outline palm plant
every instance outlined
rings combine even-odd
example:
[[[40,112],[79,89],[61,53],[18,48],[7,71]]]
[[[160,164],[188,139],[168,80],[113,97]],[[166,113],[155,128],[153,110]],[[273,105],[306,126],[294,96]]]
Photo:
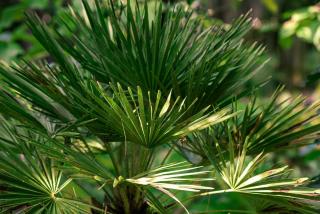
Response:
[[[27,60],[17,64],[8,65],[3,63],[0,67],[0,161],[0,213],[51,213],[171,213],[182,208],[188,214],[197,200],[223,194],[233,193],[243,195],[249,200],[262,200],[265,204],[264,211],[271,209],[277,213],[294,212],[317,213],[320,197],[319,189],[307,188],[308,178],[290,178],[286,167],[279,167],[260,172],[268,153],[312,143],[320,132],[320,122],[317,116],[320,106],[316,103],[306,108],[302,97],[278,103],[278,93],[266,104],[262,104],[254,97],[244,108],[240,107],[242,99],[261,87],[249,88],[246,84],[264,63],[260,56],[264,49],[256,44],[250,45],[242,40],[250,28],[250,19],[248,15],[241,16],[227,29],[215,26],[207,30],[202,28],[198,19],[193,17],[189,10],[179,6],[167,7],[161,3],[142,3],[128,1],[126,5],[111,1],[102,3],[98,0],[92,5],[83,0],[83,11],[76,11],[70,8],[70,13],[59,18],[60,30],[50,29],[35,14],[27,13],[27,22],[33,34],[51,56],[52,63]],[[210,210],[199,210],[206,213]]]

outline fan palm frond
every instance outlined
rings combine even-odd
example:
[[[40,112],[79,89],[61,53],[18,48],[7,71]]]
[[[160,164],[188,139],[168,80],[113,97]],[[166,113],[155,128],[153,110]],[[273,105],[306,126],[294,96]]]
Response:
[[[150,91],[152,98],[157,97],[157,90],[161,90],[166,98],[171,90],[173,98],[186,97],[187,106],[196,99],[200,100],[193,106],[194,111],[200,110],[211,104],[225,101],[242,91],[243,86],[254,74],[261,60],[259,60],[263,49],[255,44],[251,46],[243,45],[242,38],[250,28],[250,19],[246,16],[242,16],[234,22],[231,28],[227,30],[216,27],[206,31],[199,28],[200,24],[196,19],[191,18],[191,12],[178,7],[168,10],[164,16],[162,9],[162,4],[158,4],[153,12],[147,3],[142,7],[129,1],[124,11],[117,11],[112,4],[104,9],[97,0],[95,10],[89,6],[87,2],[83,1],[85,11],[84,15],[77,11],[73,11],[70,15],[62,17],[59,23],[70,33],[77,31],[77,34],[68,39],[57,31],[53,32],[34,15],[28,15],[28,22],[32,32],[59,65],[63,73],[72,85],[76,84],[78,75],[75,71],[71,58],[78,63],[99,82],[107,84],[111,82],[131,87],[134,92],[138,85],[144,91]]]
[[[293,179],[288,177],[288,166],[273,169],[261,172],[257,172],[259,167],[262,165],[266,158],[266,156],[263,152],[255,156],[248,162],[249,157],[247,156],[248,148],[248,142],[246,142],[240,150],[236,151],[232,138],[229,142],[230,145],[228,151],[223,151],[216,141],[216,144],[218,155],[208,151],[209,159],[215,163],[213,163],[223,182],[228,187],[222,190],[213,191],[201,194],[204,195],[218,194],[231,192],[252,195],[270,200],[274,203],[277,203],[290,209],[294,207],[301,211],[304,211],[308,213],[316,213],[316,209],[312,207],[312,203],[320,201],[320,189],[305,187],[309,178],[303,178]],[[305,205],[300,207],[301,203]]]
[[[227,109],[222,110],[212,114],[207,113],[209,106],[196,114],[186,118],[185,115],[190,109],[192,105],[186,106],[185,99],[180,101],[180,97],[173,101],[170,93],[164,103],[160,91],[158,91],[156,101],[152,100],[150,93],[144,94],[139,86],[137,89],[137,97],[129,87],[127,94],[119,84],[117,87],[111,85],[112,96],[108,96],[99,84],[96,89],[103,98],[96,97],[93,93],[87,93],[93,95],[92,99],[96,102],[88,104],[89,109],[87,114],[93,113],[95,118],[101,118],[105,123],[110,124],[112,128],[120,135],[124,136],[125,140],[141,144],[149,148],[169,142],[194,131],[203,129],[230,118],[236,114],[229,114]],[[79,93],[79,100],[88,101],[88,99],[82,99]]]
[[[65,176],[64,176],[62,171],[58,169],[55,164],[59,164],[59,162],[55,162],[41,155],[35,147],[21,143],[14,145],[14,149],[1,142],[0,145],[1,149],[0,162],[0,184],[1,188],[0,193],[0,213],[16,212],[37,213],[50,213],[54,214],[63,213],[88,213],[88,210],[93,209],[99,210],[98,208],[77,200],[73,197],[68,196],[63,193],[64,188],[73,180]]]
[[[247,152],[248,155],[257,155],[262,152],[273,152],[302,146],[313,143],[318,139],[320,131],[320,122],[318,115],[320,108],[319,101],[312,104],[307,104],[305,98],[301,96],[280,101],[279,97],[283,88],[280,88],[267,103],[259,103],[256,97],[252,97],[248,103],[244,104],[240,101],[234,102],[231,112],[240,112],[226,123],[222,123],[218,126],[201,131],[187,137],[184,144],[177,144],[181,149],[181,151],[188,151],[201,156],[206,160],[205,151],[209,145],[215,150],[215,140],[218,140],[222,150],[227,150],[230,138],[236,143],[235,151],[246,143],[248,147]]]
[[[0,64],[0,212],[59,213],[87,213],[91,212],[118,213],[148,213],[152,208],[158,213],[166,213],[178,203],[188,212],[181,199],[173,191],[193,193],[204,196],[230,192],[259,197],[290,209],[296,208],[302,212],[313,213],[314,209],[309,202],[319,202],[319,190],[305,187],[307,178],[291,179],[287,177],[287,166],[259,172],[259,168],[266,158],[265,153],[308,143],[318,136],[320,129],[317,113],[319,109],[318,102],[305,108],[303,97],[279,104],[277,93],[265,108],[254,99],[243,108],[239,107],[241,102],[234,98],[246,96],[249,92],[246,83],[252,78],[263,64],[261,57],[264,48],[256,44],[248,45],[242,39],[250,28],[251,20],[246,14],[234,21],[228,29],[215,26],[205,31],[190,11],[178,6],[163,10],[163,4],[156,2],[154,9],[147,0],[142,6],[138,1],[118,6],[112,1],[102,4],[98,0],[92,5],[83,0],[83,11],[72,10],[58,19],[59,30],[52,30],[34,14],[27,14],[27,22],[33,34],[50,55],[51,63],[25,61],[11,66]],[[165,159],[169,161],[171,152],[178,146],[182,154],[192,152],[204,158],[202,164],[171,163],[159,166],[158,162],[166,146],[172,147]],[[73,184],[87,192],[91,199],[90,206],[66,190]],[[212,174],[207,162],[214,166],[217,176],[221,180],[225,188],[213,190]],[[173,204],[164,203],[158,196],[158,192]]]

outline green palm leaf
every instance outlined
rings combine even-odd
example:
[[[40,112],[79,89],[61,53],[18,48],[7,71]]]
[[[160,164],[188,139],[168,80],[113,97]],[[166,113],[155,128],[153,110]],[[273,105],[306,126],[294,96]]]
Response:
[[[92,93],[88,92],[88,96],[92,96],[93,103],[83,103],[83,106],[87,105],[91,107],[87,114],[93,114],[92,118],[100,118],[106,123],[111,125],[112,129],[127,140],[132,142],[141,144],[149,148],[169,142],[194,131],[203,129],[209,126],[220,122],[234,116],[234,114],[227,114],[228,110],[221,110],[220,112],[208,114],[208,108],[206,108],[196,114],[186,118],[184,117],[188,112],[192,106],[186,106],[185,99],[180,101],[179,97],[174,101],[171,100],[171,93],[166,99],[164,103],[160,91],[158,91],[156,101],[152,100],[150,93],[144,94],[139,86],[137,89],[137,95],[136,97],[130,87],[126,93],[119,84],[118,87],[111,85],[112,96],[108,96],[101,86],[102,85],[92,85],[104,99],[97,97]],[[79,93],[79,98],[85,102],[89,101],[82,98]]]
[[[204,195],[208,195],[232,192],[243,194],[253,195],[257,197],[266,198],[274,203],[279,204],[290,210],[296,208],[307,213],[317,213],[316,208],[312,207],[312,203],[318,203],[320,200],[320,189],[305,187],[309,178],[302,178],[294,179],[288,178],[287,166],[276,168],[258,173],[257,170],[265,160],[266,156],[262,153],[261,153],[254,157],[248,162],[249,157],[247,157],[248,147],[248,141],[239,152],[235,151],[235,146],[232,140],[230,138],[230,147],[224,154],[218,144],[216,144],[217,149],[219,152],[218,156],[211,152],[211,156],[209,159],[213,161],[217,171],[220,175],[227,188],[220,190],[213,191],[201,194]]]
[[[188,106],[196,99],[200,99],[197,104],[193,105],[194,111],[198,111],[213,103],[222,102],[235,95],[242,91],[242,87],[255,73],[255,66],[260,63],[259,58],[263,49],[257,45],[247,46],[240,40],[250,27],[250,19],[244,16],[235,21],[230,29],[226,31],[222,29],[199,30],[199,21],[191,18],[191,12],[180,8],[169,9],[164,17],[162,10],[162,3],[155,7],[155,11],[151,10],[147,1],[143,7],[129,1],[124,11],[117,11],[111,6],[104,8],[96,1],[96,10],[92,9],[84,0],[85,15],[73,10],[68,16],[64,16],[59,23],[64,26],[66,31],[78,31],[77,35],[69,39],[57,32],[52,32],[34,15],[28,15],[28,23],[34,35],[57,62],[64,74],[70,81],[71,86],[77,84],[78,73],[74,70],[74,66],[71,62],[71,58],[79,63],[84,70],[92,75],[100,82],[107,84],[111,82],[131,87],[136,93],[136,87],[140,86],[143,91],[150,91],[150,96],[156,98],[158,89],[166,96],[172,91],[173,98],[182,97],[187,97],[186,102]],[[107,14],[106,18],[103,14]]]
[[[185,182],[196,182],[209,181],[214,179],[203,177],[204,176],[212,171],[201,171],[202,166],[193,167],[189,164],[183,163],[175,163],[162,166],[131,178],[126,179],[122,178],[119,179],[116,184],[118,184],[121,180],[137,185],[145,186],[149,186],[158,190],[167,195],[181,205],[185,209],[188,214],[189,212],[179,199],[175,195],[170,192],[170,190],[178,190],[183,191],[198,192],[202,190],[209,190],[213,189],[213,188],[195,184],[189,184]],[[150,197],[150,193],[146,195]],[[150,199],[153,201],[154,197]],[[196,177],[201,175],[202,177]]]
[[[300,212],[314,213],[315,209],[310,203],[319,203],[319,189],[306,188],[307,178],[290,179],[286,167],[275,168],[258,172],[266,157],[265,153],[310,143],[318,137],[320,127],[317,115],[319,103],[306,107],[302,97],[285,102],[279,102],[277,93],[267,105],[257,104],[256,99],[244,104],[238,100],[251,92],[245,85],[264,64],[261,59],[263,48],[257,44],[247,45],[242,38],[250,30],[251,20],[247,14],[238,18],[228,29],[216,26],[205,30],[191,12],[180,6],[164,8],[162,3],[134,2],[128,1],[126,6],[112,0],[102,3],[97,0],[92,5],[83,0],[83,10],[72,9],[58,19],[59,30],[51,29],[32,13],[27,14],[28,25],[36,38],[49,53],[53,63],[25,61],[15,65],[0,64],[0,212],[53,213],[156,213],[166,213],[176,205],[180,205],[188,212],[181,198],[173,191],[198,194],[186,199],[192,201],[198,197],[230,192],[253,196],[289,211],[295,209]],[[217,181],[222,181],[223,188],[215,190],[204,183],[217,184],[212,178],[208,165],[213,165],[217,176]],[[195,164],[177,163],[161,164],[180,155]],[[190,153],[201,157],[201,163],[190,158]],[[78,192],[85,193],[78,198]],[[163,152],[167,154],[163,161]]]
[[[1,168],[0,173],[0,184],[3,189],[1,190],[0,207],[0,212],[5,213],[12,211],[16,211],[30,213],[86,213],[92,208],[99,210],[88,204],[78,201],[73,198],[65,197],[63,193],[64,188],[73,180],[64,178],[62,171],[55,168],[53,160],[42,158],[35,148],[24,145],[19,145],[20,154],[12,152],[10,148],[1,145],[2,152],[0,158],[0,164]]]

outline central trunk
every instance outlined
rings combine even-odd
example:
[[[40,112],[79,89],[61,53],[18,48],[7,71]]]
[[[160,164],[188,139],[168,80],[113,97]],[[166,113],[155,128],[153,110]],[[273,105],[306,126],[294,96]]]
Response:
[[[114,189],[114,193],[116,201],[115,204],[115,212],[120,214],[131,214],[136,213],[143,214],[147,214],[148,206],[147,201],[146,203],[144,192],[140,191],[142,190],[134,186],[129,186],[125,184],[119,186]]]

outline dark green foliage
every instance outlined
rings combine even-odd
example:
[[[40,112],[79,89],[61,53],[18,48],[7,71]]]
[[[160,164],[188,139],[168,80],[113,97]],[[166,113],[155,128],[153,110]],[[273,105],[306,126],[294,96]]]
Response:
[[[273,189],[267,196],[268,200],[290,211],[298,203],[303,206],[300,210],[316,213],[309,200],[319,200],[319,190],[308,188],[303,192],[296,188],[296,181],[300,181],[299,186],[306,185],[306,179],[290,180],[288,185],[278,185],[268,178],[273,175],[282,176],[283,168],[276,168],[257,182],[251,182],[255,175],[260,175],[256,166],[264,160],[262,153],[303,144],[316,138],[320,130],[319,122],[310,123],[319,108],[318,104],[301,110],[303,99],[298,99],[285,106],[276,104],[277,96],[265,107],[256,104],[255,99],[244,108],[237,108],[243,101],[235,99],[247,95],[251,90],[245,87],[246,82],[254,75],[262,63],[260,58],[262,47],[255,45],[248,45],[243,42],[243,37],[250,28],[250,20],[246,15],[237,19],[229,29],[215,28],[204,30],[190,12],[181,7],[163,9],[160,3],[153,8],[150,3],[138,5],[129,1],[127,5],[100,4],[98,0],[92,5],[83,0],[85,14],[71,10],[68,16],[61,17],[59,24],[73,35],[70,39],[61,32],[50,29],[34,15],[28,13],[28,24],[34,35],[52,57],[53,63],[25,62],[18,65],[0,65],[0,112],[2,116],[0,126],[0,212],[23,210],[32,213],[171,213],[179,204],[188,212],[182,197],[172,191],[199,192],[194,195],[186,194],[188,200],[219,193],[234,192],[244,194],[255,194],[264,200],[260,181]],[[197,164],[173,163],[170,159],[178,149],[188,160],[190,151],[202,157],[204,167]],[[221,185],[213,179],[222,177],[226,185]],[[258,185],[256,192],[251,191],[251,184]],[[281,193],[286,188],[291,188],[289,194]],[[17,196],[15,200],[10,199],[13,194]],[[31,198],[25,201],[25,194]],[[246,176],[241,176],[241,172],[245,172]],[[227,173],[229,169],[237,169]]]

